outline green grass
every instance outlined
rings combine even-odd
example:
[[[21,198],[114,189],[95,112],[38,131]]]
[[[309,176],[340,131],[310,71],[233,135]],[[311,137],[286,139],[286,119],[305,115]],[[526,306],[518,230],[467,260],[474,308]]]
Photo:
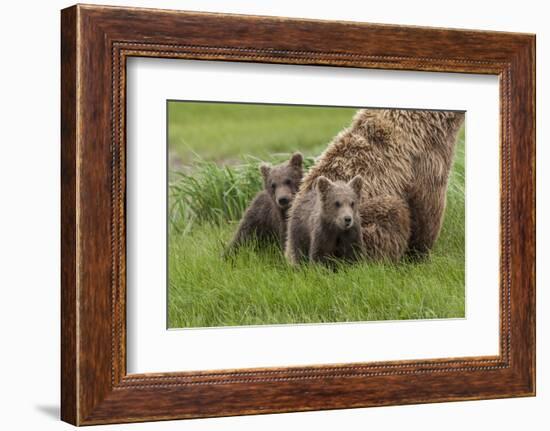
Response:
[[[353,108],[316,108],[297,106],[205,103],[169,102],[168,111],[168,121],[169,125],[168,138],[171,155],[176,164],[187,164],[194,160],[194,154],[200,154],[202,159],[209,161],[237,162],[242,154],[251,154],[260,158],[268,158],[274,153],[294,151],[298,149],[307,155],[317,154],[326,146],[327,141],[350,122],[351,117],[357,110]]]
[[[193,143],[199,151],[194,164],[171,176],[170,196],[169,251],[169,294],[168,315],[169,327],[198,327],[385,320],[464,317],[465,284],[464,253],[464,130],[459,136],[447,197],[447,207],[441,235],[429,258],[420,262],[405,262],[395,265],[366,263],[339,266],[336,272],[315,264],[293,269],[287,265],[281,252],[274,247],[260,252],[245,247],[233,260],[223,260],[220,255],[234,232],[240,216],[252,197],[261,188],[261,179],[257,169],[260,159],[276,162],[285,158],[286,154],[263,156],[241,156],[240,149],[219,148],[209,145],[208,137],[195,136]],[[252,128],[267,142],[293,129],[298,120],[291,121],[287,130],[281,117],[292,118],[291,111],[308,109],[285,107],[286,111],[271,117],[278,127],[275,131],[267,119],[262,127],[244,122],[233,126],[235,135],[244,136]],[[225,118],[227,106],[242,107],[238,105],[220,105],[219,112],[211,105],[209,115],[204,114],[204,106],[192,104],[189,115],[197,122],[207,123],[218,115]],[[287,148],[265,147],[266,154],[305,149],[298,144]],[[321,150],[340,127],[333,131],[327,131],[317,152]],[[327,121],[322,108],[316,108],[319,126]],[[346,126],[355,111],[346,110]],[[308,121],[312,124],[314,115],[310,112]],[[308,166],[314,162],[312,157],[306,159]],[[232,163],[213,162],[231,159]]]
[[[398,265],[374,264],[341,265],[336,272],[315,264],[296,269],[288,267],[280,251],[273,249],[260,253],[245,248],[233,261],[224,261],[219,257],[222,247],[232,234],[232,226],[213,226],[195,230],[182,241],[171,242],[169,257],[170,284],[169,297],[169,327],[196,327],[331,322],[464,317],[464,280],[463,257],[442,252],[438,246],[428,263],[406,263]]]

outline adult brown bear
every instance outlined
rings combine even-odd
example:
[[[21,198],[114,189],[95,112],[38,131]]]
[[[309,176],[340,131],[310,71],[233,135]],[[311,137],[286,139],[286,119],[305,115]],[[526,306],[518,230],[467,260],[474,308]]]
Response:
[[[431,249],[439,234],[445,209],[448,178],[452,163],[457,134],[464,121],[464,112],[385,109],[362,109],[356,114],[351,125],[336,136],[305,177],[295,200],[294,208],[312,187],[319,176],[324,176],[333,181],[349,181],[357,175],[361,175],[363,182],[361,201],[361,228],[367,256],[374,260],[383,259],[398,261],[407,251],[417,254],[424,254]],[[293,235],[290,226],[288,235]]]

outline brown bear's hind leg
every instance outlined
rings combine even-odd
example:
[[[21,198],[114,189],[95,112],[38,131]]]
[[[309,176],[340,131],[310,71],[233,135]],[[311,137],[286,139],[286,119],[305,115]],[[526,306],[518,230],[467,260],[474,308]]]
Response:
[[[446,192],[447,188],[446,183],[434,188],[433,184],[428,187],[422,188],[417,188],[410,193],[409,202],[412,223],[411,226],[411,235],[409,243],[409,255],[412,257],[424,257],[432,248],[439,235],[443,221],[446,203]]]
[[[397,262],[402,258],[407,250],[410,234],[410,212],[407,204],[401,197],[385,195],[372,198],[364,199],[361,205],[362,231],[365,253],[368,259],[379,261],[386,261]]]

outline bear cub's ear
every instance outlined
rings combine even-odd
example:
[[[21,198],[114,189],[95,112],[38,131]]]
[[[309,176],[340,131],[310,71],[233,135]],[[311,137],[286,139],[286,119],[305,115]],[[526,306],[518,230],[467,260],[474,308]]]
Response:
[[[333,184],[329,179],[324,176],[319,176],[316,181],[316,187],[318,192],[323,199],[326,198],[327,195]]]
[[[363,181],[362,176],[358,175],[353,178],[353,179],[349,181],[348,185],[353,189],[357,196],[360,196],[362,189],[363,185]]]
[[[289,161],[289,164],[292,166],[301,168],[303,163],[303,157],[301,153],[299,152],[295,152],[291,157]]]
[[[269,176],[271,172],[272,167],[269,164],[265,163],[261,163],[259,169],[263,177],[264,184],[267,188]]]

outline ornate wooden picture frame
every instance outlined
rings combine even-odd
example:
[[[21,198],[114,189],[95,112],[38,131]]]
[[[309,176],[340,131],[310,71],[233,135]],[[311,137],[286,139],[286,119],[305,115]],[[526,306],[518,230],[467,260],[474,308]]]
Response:
[[[62,11],[61,41],[62,201],[62,235],[61,416],[64,421],[78,425],[377,406],[535,395],[535,35],[263,17],[78,5]],[[274,368],[144,374],[126,374],[126,262],[125,258],[126,128],[126,59],[137,56],[141,57],[336,66],[358,68],[487,74],[498,75],[500,84],[501,211],[500,232],[500,355],[494,356]]]

